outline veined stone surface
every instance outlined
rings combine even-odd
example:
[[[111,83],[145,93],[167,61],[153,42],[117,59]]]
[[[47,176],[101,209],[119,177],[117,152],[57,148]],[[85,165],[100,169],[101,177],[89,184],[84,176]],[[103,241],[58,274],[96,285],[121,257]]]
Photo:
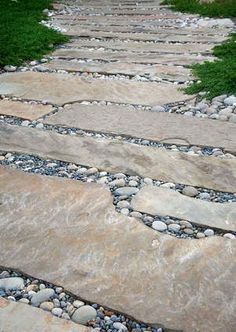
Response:
[[[78,324],[72,322],[67,320],[57,318],[50,313],[34,307],[25,304],[13,302],[0,297],[0,327],[2,332],[90,332],[95,331],[88,327]]]
[[[185,196],[176,191],[165,188],[160,188],[153,186],[145,186],[132,198],[131,205],[134,210],[154,215],[166,216],[167,215],[181,219],[185,219],[192,222],[202,225],[216,228],[220,228],[225,230],[236,231],[236,203],[219,203],[209,202]]]
[[[21,118],[30,120],[34,120],[39,118],[51,112],[52,112],[52,106],[48,105],[32,104],[13,101],[7,100],[0,100],[0,114],[14,116]]]
[[[191,79],[190,71],[186,68],[174,66],[150,65],[130,63],[121,62],[113,63],[115,62],[107,63],[95,63],[97,62],[81,63],[72,61],[55,59],[46,65],[47,68],[52,69],[61,69],[69,71],[82,72],[95,72],[105,74],[114,74],[137,75],[150,75],[166,79],[170,79],[183,82]]]
[[[233,332],[236,323],[235,270],[236,241],[219,237],[200,240],[185,240],[158,233],[132,218],[120,215],[114,209],[109,191],[103,185],[83,183],[76,181],[28,174],[0,167],[1,211],[0,236],[1,248],[0,265],[22,270],[26,273],[62,286],[66,289],[86,299],[109,307],[151,324],[161,324],[169,329],[186,332],[213,331]],[[10,308],[16,308],[17,304],[9,304]]]
[[[50,116],[44,120],[45,123],[70,127],[76,127],[80,129],[124,135],[142,138],[175,144],[221,147],[232,152],[236,152],[236,125],[228,122],[224,123],[207,119],[184,117],[182,115],[135,110],[131,107],[108,105],[110,106],[73,104],[66,106],[64,110]]]
[[[140,82],[114,81],[90,79],[86,79],[74,76],[63,74],[28,72],[21,72],[12,74],[2,74],[0,80],[0,94],[10,95],[18,97],[24,97],[24,99],[38,100],[40,101],[45,100],[51,103],[61,105],[70,102],[86,100],[102,100],[114,102],[149,105],[162,104],[180,101],[188,99],[190,97],[184,94],[174,85],[166,87],[166,84],[160,83]]]
[[[214,46],[214,44],[197,44],[193,43],[181,44],[166,44],[161,42],[153,44],[148,44],[138,43],[130,41],[129,42],[119,41],[115,40],[111,42],[104,40],[97,41],[95,40],[75,40],[72,42],[67,43],[68,46],[75,47],[77,46],[78,48],[82,46],[93,47],[103,47],[109,49],[129,51],[142,52],[154,52],[158,53],[159,52],[186,53],[194,53],[209,52]],[[58,49],[52,54],[59,54],[57,53],[64,50],[62,49]]]
[[[212,157],[208,157],[190,156],[184,153],[168,151],[160,148],[154,148],[116,141],[111,141],[104,139],[96,139],[88,137],[74,137],[61,135],[54,132],[25,127],[19,127],[11,125],[0,125],[0,150],[34,154],[46,158],[57,159],[89,166],[94,167],[94,165],[101,170],[117,173],[121,172],[132,175],[138,175],[170,182],[180,183],[222,191],[231,192],[236,192],[236,162],[233,158],[228,160]]]

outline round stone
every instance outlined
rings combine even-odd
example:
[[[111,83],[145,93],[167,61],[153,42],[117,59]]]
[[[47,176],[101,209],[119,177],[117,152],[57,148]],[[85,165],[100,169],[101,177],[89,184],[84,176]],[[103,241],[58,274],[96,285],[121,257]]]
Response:
[[[122,200],[117,203],[117,207],[122,208],[129,208],[130,207],[130,203],[129,202],[125,200]]]
[[[144,177],[143,182],[148,185],[152,185],[153,184],[153,180],[150,178],[145,178]]]
[[[192,224],[189,222],[185,220],[180,220],[179,222],[181,226],[183,226],[185,228],[192,228]]]
[[[98,171],[98,169],[94,167],[93,168],[89,168],[86,173],[88,174],[86,175],[92,175],[97,173]]]
[[[26,290],[28,291],[26,292],[32,291],[37,292],[38,290],[38,285],[34,284],[29,284],[31,285],[27,286]]]
[[[4,70],[8,72],[15,72],[17,68],[17,67],[10,65],[6,65],[5,67],[4,65]]]
[[[121,173],[117,173],[113,176],[118,179],[124,178],[127,176],[125,174]]]
[[[26,120],[21,122],[21,126],[27,127],[30,123],[30,121]]]
[[[190,228],[185,228],[183,231],[185,234],[191,235],[195,232]]]
[[[108,184],[111,186],[114,187],[124,187],[125,185],[125,180],[123,179],[117,179],[115,180],[114,180]]]
[[[127,215],[125,216],[129,215],[129,209],[125,208],[122,208],[120,212],[124,215]]]
[[[64,311],[60,308],[53,308],[52,310],[52,314],[58,317],[62,317],[61,316],[63,312]]]
[[[127,331],[127,327],[123,324],[119,322],[114,322],[113,325],[114,328],[120,331]]]
[[[208,236],[213,236],[214,235],[214,231],[211,229],[206,229],[204,232],[205,236],[210,237]]]
[[[138,182],[134,180],[130,180],[132,181],[129,181],[129,186],[133,187],[137,187],[138,186]]]
[[[165,110],[165,108],[159,105],[155,105],[157,106],[153,106],[151,110],[151,111],[156,112],[164,112]]]
[[[55,292],[53,289],[49,288],[44,288],[46,289],[42,289],[38,292],[34,294],[33,295],[31,299],[31,304],[35,306],[39,306],[42,302],[44,302],[48,300],[54,296]]]
[[[73,305],[75,308],[79,308],[85,305],[85,303],[84,302],[79,300],[75,300],[73,303]]]
[[[236,104],[236,97],[233,95],[230,96],[225,99],[224,100],[224,104],[227,105],[232,105]]]
[[[180,229],[180,225],[178,224],[170,224],[169,226],[168,224],[168,229],[169,231],[178,232]]]
[[[225,236],[223,237],[231,239],[235,239],[236,237],[234,234],[230,233],[227,233],[223,235]]]
[[[114,192],[115,196],[130,196],[137,193],[139,190],[138,188],[132,187],[120,187],[122,188],[117,188]]]
[[[30,301],[26,298],[21,298],[19,301],[20,303],[29,304]]]
[[[24,280],[22,278],[18,277],[12,277],[8,278],[4,278],[0,279],[0,289],[4,290],[5,291],[11,291],[20,290],[24,288]]]
[[[167,230],[167,226],[164,222],[160,221],[154,221],[152,224],[152,228],[158,231],[163,231]]]
[[[46,301],[47,302],[43,302],[40,304],[40,308],[47,311],[52,311],[53,307],[54,309],[54,304],[52,302]]]
[[[141,213],[136,211],[132,211],[130,214],[131,217],[140,218],[142,218],[142,214]]]
[[[183,194],[190,197],[194,197],[198,195],[198,190],[195,188],[191,186],[185,186],[182,191],[182,195]]]
[[[75,322],[81,324],[86,324],[90,321],[96,318],[97,313],[95,309],[91,306],[90,305],[86,305],[77,309],[73,314],[71,319]]]
[[[199,195],[199,198],[205,200],[210,200],[210,194],[208,193],[202,192],[204,193],[200,193]]]
[[[196,234],[196,238],[200,239],[201,238],[205,238],[205,234],[201,232],[199,232]]]

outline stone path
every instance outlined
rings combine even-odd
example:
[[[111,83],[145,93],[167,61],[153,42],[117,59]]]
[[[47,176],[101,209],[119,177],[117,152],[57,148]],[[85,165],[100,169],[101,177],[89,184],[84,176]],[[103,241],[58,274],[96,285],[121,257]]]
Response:
[[[5,72],[0,75],[0,250],[0,326],[6,331],[43,331],[59,331],[144,332],[182,331],[187,332],[233,332],[236,324],[235,280],[236,220],[236,97],[227,95],[217,96],[212,102],[185,94],[182,89],[194,79],[188,65],[214,59],[211,52],[214,45],[226,39],[234,24],[229,20],[212,20],[171,11],[157,0],[141,1],[66,1],[55,4],[55,11],[47,12],[51,19],[46,24],[62,31],[72,37],[68,43],[57,48],[49,57],[28,63],[12,72]]]

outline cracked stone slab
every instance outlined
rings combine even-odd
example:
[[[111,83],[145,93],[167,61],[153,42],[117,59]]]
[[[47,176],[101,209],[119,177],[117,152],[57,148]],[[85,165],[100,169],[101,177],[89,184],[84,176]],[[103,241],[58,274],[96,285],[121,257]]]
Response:
[[[100,63],[99,64],[95,62],[81,63],[76,61],[62,60],[56,59],[51,61],[46,66],[47,68],[52,69],[59,69],[66,70],[69,72],[86,72],[93,73],[112,74],[137,75],[148,75],[158,77],[165,79],[176,80],[174,81],[184,82],[191,79],[190,70],[183,67],[171,66],[154,65],[150,65],[131,63],[120,62]]]
[[[109,106],[95,105],[84,105],[76,103],[70,105],[66,105],[64,109],[46,118],[44,123],[69,127],[75,127],[85,130],[130,136],[173,144],[192,145],[216,147],[220,147],[231,152],[236,152],[236,125],[228,122],[224,123],[207,119],[193,118],[181,115],[165,113],[137,110],[131,107],[110,105]]]
[[[0,172],[1,211],[0,236],[1,248],[0,265],[23,271],[28,274],[63,287],[67,290],[94,303],[98,303],[148,323],[161,325],[170,330],[188,332],[213,332],[217,331],[232,332],[236,324],[235,269],[236,241],[220,237],[215,237],[199,240],[184,240],[161,234],[147,227],[135,219],[118,214],[113,207],[111,194],[105,186],[92,183],[83,183],[73,180],[29,174],[1,167]],[[18,304],[11,304],[13,309]]]
[[[182,54],[187,52],[189,57],[190,53],[203,53],[210,52],[214,46],[214,44],[203,44],[189,43],[185,44],[177,43],[172,44],[164,43],[158,42],[160,43],[140,43],[132,41],[125,42],[123,41],[108,41],[102,40],[98,41],[94,40],[74,40],[66,44],[69,46],[74,47],[99,47],[108,48],[116,50],[120,50],[138,52],[146,53],[149,52],[157,52],[155,53],[161,52],[178,53]],[[64,50],[62,49],[58,49],[52,54],[58,54],[56,53]],[[158,56],[160,55],[155,55]]]
[[[7,100],[0,100],[0,114],[5,115],[14,116],[25,119],[30,120],[35,120],[49,113],[53,110],[52,106],[48,105],[32,104]]]
[[[1,331],[6,332],[67,332],[91,332],[95,330],[79,324],[76,324],[71,321],[66,320],[58,318],[54,316],[50,313],[29,305],[18,302],[8,301],[7,299],[0,297],[0,321]]]
[[[62,74],[30,72],[20,72],[12,74],[2,74],[0,80],[0,94],[8,95],[22,98],[30,100],[35,100],[40,101],[45,100],[53,104],[62,105],[66,103],[85,100],[102,100],[120,103],[124,103],[150,105],[172,103],[189,99],[189,97],[182,92],[173,84],[168,84],[161,83],[124,81],[91,79],[86,79],[66,74]]]
[[[83,37],[100,38],[114,38],[125,39],[145,41],[162,41],[193,42],[200,42],[198,43],[204,42],[217,43],[224,41],[228,36],[223,36],[217,35],[219,36],[203,35],[179,35],[174,33],[172,34],[168,33],[164,34],[160,34],[156,33],[156,34],[133,33],[105,32],[101,31],[101,32],[92,31],[87,29],[83,30],[79,27],[72,26],[67,28],[69,29],[64,34],[71,36]]]
[[[178,152],[168,151],[164,149],[141,146],[125,142],[107,140],[88,137],[74,137],[67,135],[62,135],[54,132],[25,127],[20,127],[12,125],[0,124],[0,150],[5,151],[34,154],[46,158],[56,159],[60,160],[89,166],[114,173],[120,172],[132,175],[137,175],[165,181],[201,187],[228,192],[236,192],[236,162],[233,158],[228,160],[212,157],[208,157],[190,156],[184,153]]]
[[[150,64],[148,63],[157,64],[165,64],[172,65],[170,64],[181,65],[186,65],[196,63],[200,63],[206,61],[213,61],[215,57],[209,56],[194,55],[192,54],[188,55],[182,54],[159,54],[151,53],[149,54],[141,52],[137,53],[122,51],[118,52],[106,51],[93,50],[91,51],[87,50],[71,49],[57,49],[52,55],[64,58],[97,59],[101,60],[114,61],[120,61],[128,63],[137,63]],[[165,70],[170,70],[167,65]]]
[[[169,215],[169,216],[187,220],[194,223],[205,226],[227,230],[232,231],[236,231],[236,203],[221,203],[209,202],[185,196],[180,193],[170,189],[164,188],[160,188],[153,186],[143,187],[132,199],[131,207],[135,210],[153,215],[157,215],[164,216]]]

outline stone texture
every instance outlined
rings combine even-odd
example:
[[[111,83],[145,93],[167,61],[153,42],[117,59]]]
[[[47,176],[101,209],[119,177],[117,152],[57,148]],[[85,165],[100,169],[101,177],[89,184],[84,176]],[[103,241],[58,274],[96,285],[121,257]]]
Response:
[[[111,42],[111,41],[102,40],[98,41],[94,40],[75,40],[72,42],[67,43],[67,45],[73,47],[77,47],[79,52],[79,47],[85,47],[83,46],[92,47],[103,47],[108,49],[128,51],[143,52],[154,52],[159,53],[157,52],[182,53],[189,53],[187,54],[194,53],[209,52],[214,46],[214,44],[202,44],[198,43],[198,44],[194,43],[182,44],[167,44],[163,43],[145,44],[145,49],[143,43],[137,43],[133,41],[123,42],[125,41],[119,41],[115,40]],[[63,51],[63,49],[58,49],[52,54],[56,55]],[[155,56],[161,56],[159,54]]]
[[[148,63],[156,64],[160,64],[188,65],[205,61],[213,61],[215,57],[209,56],[204,56],[192,54],[163,54],[149,53],[151,54],[141,52],[137,53],[127,52],[126,51],[122,52],[102,51],[96,50],[88,51],[90,50],[67,49],[59,49],[55,51],[54,55],[64,58],[83,58],[92,59],[97,60],[95,59],[110,61],[122,61],[128,63],[143,63],[150,64]],[[167,66],[166,71],[170,70]],[[144,47],[143,43],[141,47]]]
[[[229,123],[223,123],[206,119],[183,117],[182,115],[135,110],[129,107],[109,105],[110,106],[73,104],[65,107],[65,110],[46,118],[44,123],[62,125],[69,127],[76,127],[81,129],[137,137],[157,141],[176,144],[205,146],[220,147],[232,152],[236,152],[236,125]]]
[[[166,79],[178,81],[183,82],[191,79],[190,70],[182,67],[173,66],[151,65],[140,64],[120,62],[97,63],[95,62],[81,63],[72,61],[64,60],[59,60],[55,59],[48,63],[46,67],[50,69],[59,69],[66,70],[69,72],[86,72],[91,73],[112,74],[137,75],[149,75],[159,77]]]
[[[44,158],[48,158],[57,159],[89,166],[93,167],[95,164],[98,169],[116,173],[121,172],[132,175],[138,175],[175,183],[182,183],[188,185],[202,187],[221,191],[232,192],[236,192],[236,161],[233,159],[222,159],[214,157],[206,157],[192,156],[179,152],[166,151],[165,149],[142,146],[116,141],[112,141],[101,139],[97,139],[90,137],[74,137],[61,135],[51,131],[44,131],[26,127],[20,127],[4,124],[0,124],[0,150],[5,151],[35,154]]]
[[[167,215],[181,219],[185,219],[197,224],[227,230],[236,231],[236,203],[222,203],[208,202],[198,199],[187,197],[176,191],[165,188],[161,188],[153,186],[145,186],[132,198],[131,207],[135,210],[154,215],[166,216]]]
[[[101,185],[44,176],[31,175],[18,171],[1,168],[1,212],[0,235],[1,248],[0,265],[19,269],[29,274],[56,284],[91,301],[118,310],[145,322],[163,325],[170,329],[187,332],[219,331],[232,332],[236,323],[235,272],[236,241],[220,237],[212,237],[200,240],[184,240],[161,234],[147,227],[135,219],[118,214],[112,205],[112,198],[108,190]],[[21,319],[27,315],[21,313],[19,319],[22,324],[32,324],[33,319]],[[9,311],[17,316],[16,304],[11,304]],[[12,319],[10,324],[16,324],[17,320]],[[9,324],[9,316],[3,320]],[[6,306],[0,312],[7,310]],[[62,321],[64,325],[70,323]],[[52,316],[50,323],[54,321]]]
[[[67,320],[65,320],[52,316],[52,314],[31,306],[17,302],[12,302],[0,297],[0,323],[1,331],[8,332],[61,332],[90,332],[95,331],[87,326],[79,325]]]
[[[69,102],[85,100],[103,100],[120,103],[142,104],[147,105],[163,104],[179,101],[190,98],[179,91],[177,86],[172,86],[161,83],[160,84],[147,82],[112,81],[91,79],[84,79],[79,77],[62,74],[54,74],[31,72],[20,72],[12,74],[2,74],[0,81],[0,94],[11,95],[18,97],[24,97],[24,99],[31,99],[40,101],[45,100],[51,103],[61,105]]]
[[[48,105],[32,104],[26,103],[7,100],[0,100],[0,114],[12,116],[14,116],[25,119],[30,120],[34,120],[39,118],[49,113],[53,110],[52,106]]]

